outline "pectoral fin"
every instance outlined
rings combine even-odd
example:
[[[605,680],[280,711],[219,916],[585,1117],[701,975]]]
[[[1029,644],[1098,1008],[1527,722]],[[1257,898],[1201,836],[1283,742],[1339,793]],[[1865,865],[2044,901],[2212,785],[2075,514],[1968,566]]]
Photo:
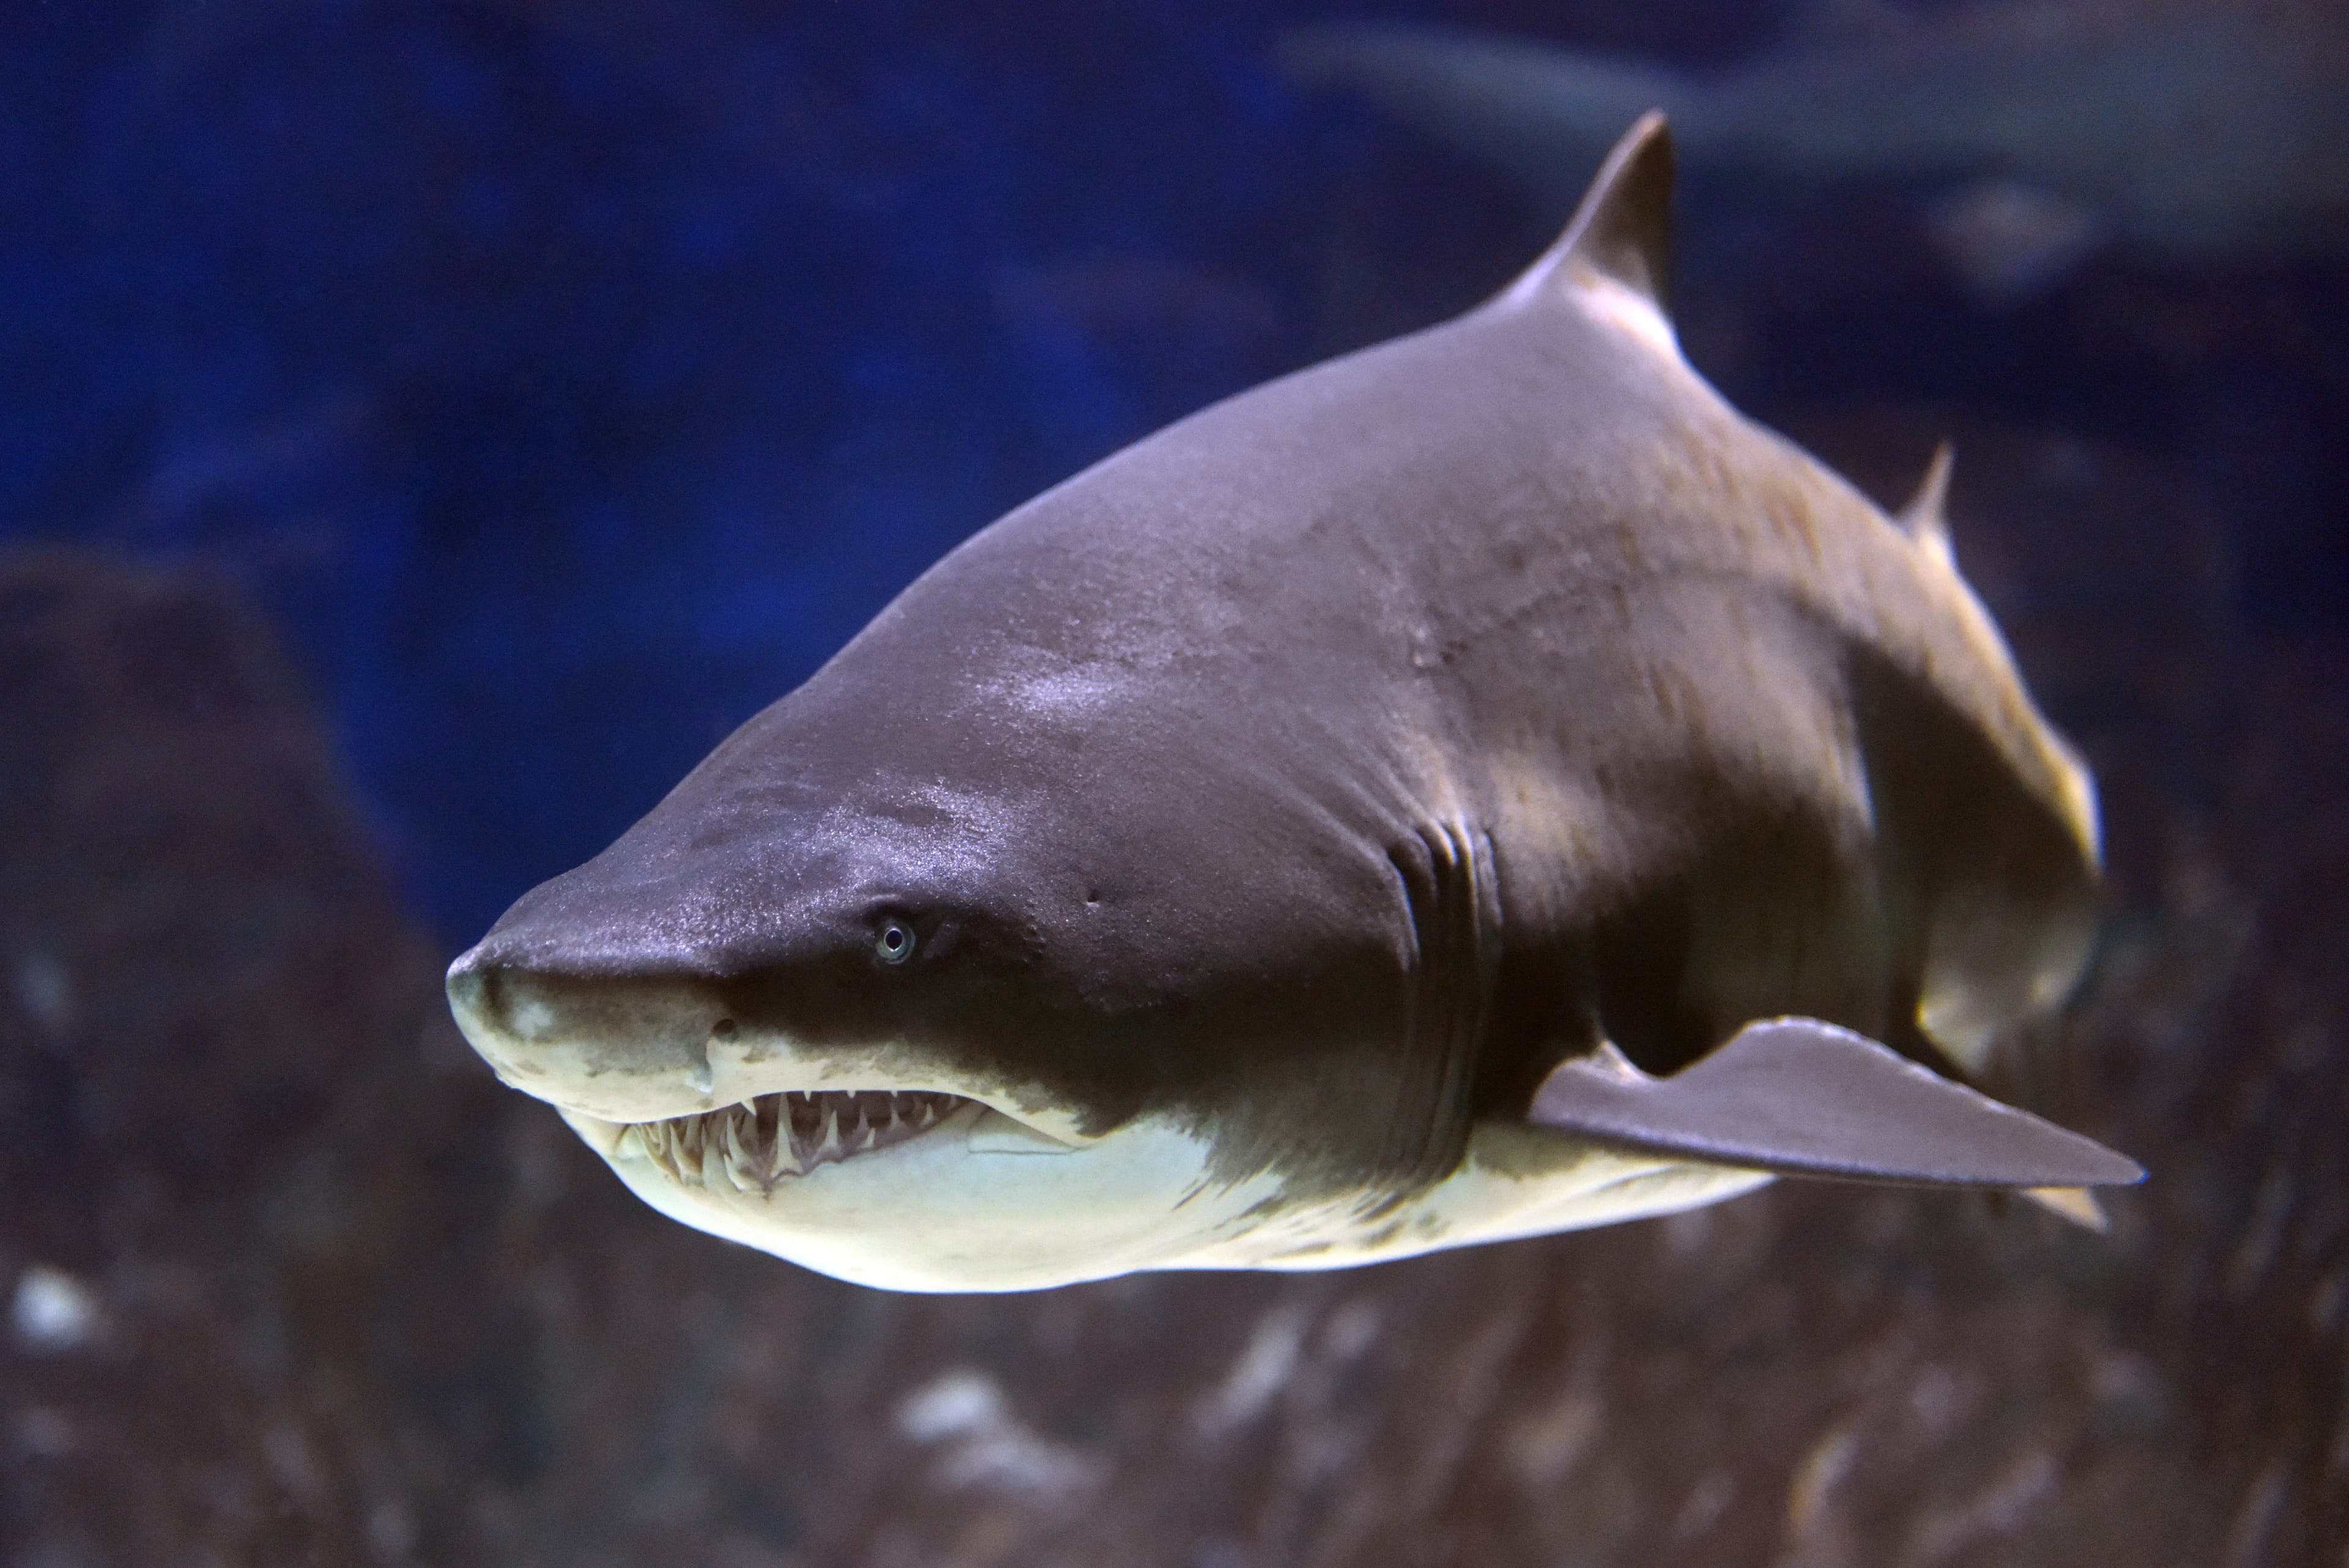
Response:
[[[2109,1221],[2094,1192],[2087,1188],[2037,1188],[2022,1189],[2018,1195],[2072,1224],[2102,1234],[2109,1230]]]
[[[2145,1174],[2135,1162],[2095,1142],[1939,1075],[1865,1036],[1817,1020],[1790,1017],[1754,1023],[1705,1057],[1669,1077],[1650,1077],[1609,1045],[1555,1068],[1536,1095],[1528,1120],[1584,1137],[1731,1166],[1863,1181],[2041,1189],[2135,1183]]]

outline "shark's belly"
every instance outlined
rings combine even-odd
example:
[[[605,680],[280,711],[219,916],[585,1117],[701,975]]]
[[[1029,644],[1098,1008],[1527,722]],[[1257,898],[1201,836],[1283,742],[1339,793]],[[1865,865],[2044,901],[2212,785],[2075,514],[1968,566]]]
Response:
[[[823,1167],[761,1190],[719,1182],[687,1187],[613,1145],[607,1127],[574,1123],[626,1183],[656,1209],[687,1224],[854,1282],[916,1292],[1038,1289],[1150,1269],[1330,1269],[1463,1245],[1596,1226],[1693,1208],[1737,1195],[1771,1179],[1765,1173],[1652,1156],[1509,1124],[1481,1123],[1450,1177],[1406,1199],[1373,1183],[1350,1192],[1288,1179],[1276,1168],[1236,1178],[1218,1172],[1213,1138],[1169,1118],[1144,1118],[1088,1148],[1016,1133],[974,1106],[932,1135],[873,1157]]]
[[[1508,1124],[1483,1123],[1475,1130],[1460,1166],[1445,1179],[1402,1201],[1368,1192],[1350,1203],[1323,1203],[1289,1211],[1258,1213],[1246,1228],[1206,1245],[1175,1266],[1305,1270],[1344,1267],[1460,1246],[1596,1227],[1703,1207],[1752,1190],[1774,1179],[1768,1172],[1675,1159]]]

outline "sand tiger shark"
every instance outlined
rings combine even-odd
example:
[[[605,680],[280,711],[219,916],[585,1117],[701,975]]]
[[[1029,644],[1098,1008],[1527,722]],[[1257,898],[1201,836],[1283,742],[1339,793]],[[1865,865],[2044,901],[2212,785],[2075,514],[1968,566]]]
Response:
[[[844,1279],[907,1291],[1016,1290],[1167,1267],[1319,1269],[1688,1210],[1785,1176],[2069,1190],[2141,1176],[2127,1158],[1966,1086],[2001,1033],[2065,995],[2090,944],[2099,851],[2090,779],[2029,700],[1996,628],[1956,572],[1940,517],[1943,463],[1898,519],[1730,407],[1682,358],[1663,302],[1672,156],[1661,116],[1619,143],[1560,241],[1499,296],[1456,320],[1296,373],[1206,409],[1100,462],[984,529],[925,573],[807,682],[747,722],[608,850],[524,895],[448,976],[462,1030],[505,1082],[550,1102],[633,1190],[667,1216]]]

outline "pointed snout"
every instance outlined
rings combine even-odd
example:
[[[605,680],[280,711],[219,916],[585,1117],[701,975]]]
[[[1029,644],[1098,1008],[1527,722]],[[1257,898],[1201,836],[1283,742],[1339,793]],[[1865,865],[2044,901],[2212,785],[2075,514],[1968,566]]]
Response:
[[[459,958],[449,971],[445,988],[453,1015],[465,1037],[507,1084],[561,1106],[615,1122],[652,1119],[707,1108],[712,1086],[709,1045],[724,1011],[705,987],[688,977],[585,975],[514,961],[486,941]]]
[[[555,1033],[554,1000],[543,977],[493,958],[484,942],[467,951],[450,965],[444,985],[454,1018],[469,1041],[505,1075],[512,1066],[530,1074],[527,1059],[532,1049]]]

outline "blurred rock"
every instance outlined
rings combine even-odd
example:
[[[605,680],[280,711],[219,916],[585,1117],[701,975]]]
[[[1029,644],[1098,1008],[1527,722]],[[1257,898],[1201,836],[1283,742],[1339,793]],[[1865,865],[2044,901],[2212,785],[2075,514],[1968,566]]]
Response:
[[[354,1367],[328,1370],[306,1351],[320,1328],[307,1312],[321,1239],[293,1223],[312,1168],[336,1141],[354,1099],[409,1071],[435,965],[401,915],[336,778],[327,742],[273,637],[215,581],[59,553],[0,556],[0,1279],[13,1294],[14,1349],[0,1356],[8,1446],[0,1524],[14,1563],[366,1560],[355,1454],[395,1437],[372,1424],[382,1399],[352,1400]]]
[[[0,1169],[12,1190],[37,1183],[72,1192],[77,1223],[143,1201],[138,1193],[250,1195],[303,1146],[390,1012],[415,1026],[414,975],[428,957],[407,929],[339,786],[321,728],[272,639],[217,587],[197,577],[115,568],[63,554],[7,556],[0,593],[0,1028],[7,1044],[0,1115]]]
[[[2116,918],[2042,1100],[2153,1168],[2097,1239],[2029,1210],[1922,1193],[1794,1184],[1675,1220],[1321,1276],[1158,1276],[1025,1296],[925,1299],[861,1292],[682,1230],[637,1205],[544,1108],[494,1085],[444,1023],[433,956],[401,918],[272,639],[214,582],[51,556],[0,565],[0,920],[13,976],[0,1008],[1,1290],[50,1299],[57,1275],[88,1298],[73,1343],[0,1347],[0,1560],[15,1563],[486,1562],[581,1568],[674,1560],[748,1568],[847,1563],[1240,1568],[1324,1564],[2337,1565],[2348,1537],[2349,977],[2349,646],[2312,634],[2216,656],[2209,631],[2107,641],[2085,606],[2025,655],[2046,690],[2100,690],[2133,662],[2136,694],[2086,731],[2106,796]],[[1982,496],[2018,483],[2004,459],[1976,458]],[[2171,774],[2190,753],[2209,784],[2182,794]],[[1971,564],[1988,556],[1961,507],[1958,545]]]

